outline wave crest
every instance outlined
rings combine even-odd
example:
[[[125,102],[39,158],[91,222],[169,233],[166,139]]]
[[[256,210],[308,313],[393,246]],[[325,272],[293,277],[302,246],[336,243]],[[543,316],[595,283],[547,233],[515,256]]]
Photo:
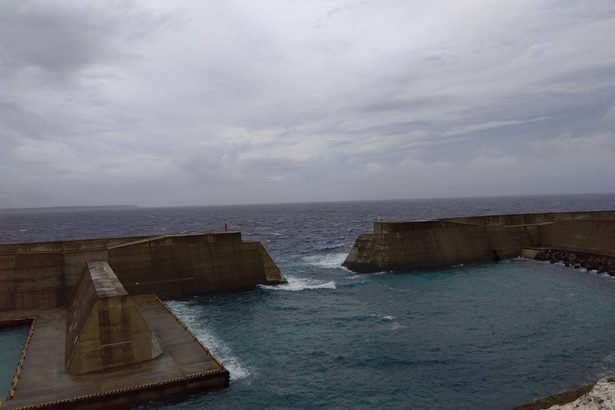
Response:
[[[336,285],[334,281],[330,281],[326,282],[313,279],[306,278],[302,278],[287,276],[287,284],[278,285],[274,286],[264,285],[259,285],[260,288],[272,290],[287,291],[298,291],[320,289],[336,289]]]
[[[303,257],[303,260],[309,264],[316,266],[327,268],[339,268],[346,269],[341,266],[347,257],[347,253],[330,253],[328,254],[316,255],[312,255]]]
[[[202,321],[198,314],[195,313],[195,309],[186,302],[178,301],[167,301],[166,304],[177,317],[188,327],[201,343],[207,347],[210,351],[218,357],[230,374],[230,380],[237,380],[243,379],[249,376],[250,372],[247,368],[243,366],[239,359],[233,355],[231,349],[220,339],[214,336],[212,332],[208,330],[206,326]]]

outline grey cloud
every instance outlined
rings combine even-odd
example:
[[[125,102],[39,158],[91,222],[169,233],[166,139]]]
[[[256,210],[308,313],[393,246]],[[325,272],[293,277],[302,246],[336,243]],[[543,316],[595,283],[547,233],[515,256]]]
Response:
[[[120,48],[122,42],[129,42],[169,22],[169,16],[152,16],[148,11],[135,9],[130,2],[119,3],[113,2],[96,4],[87,2],[68,4],[56,2],[10,0],[0,3],[0,52],[2,56],[0,67],[5,75],[19,69],[37,69],[55,74],[68,74],[86,65],[104,61],[111,57],[118,58],[131,52]]]
[[[103,41],[97,40],[92,32],[96,27],[95,16],[85,14],[81,18],[69,9],[57,8],[50,4],[15,1],[10,1],[0,4],[0,36],[5,39],[1,44],[2,60],[2,67],[5,72],[11,70],[30,67],[50,71],[61,71],[92,62],[98,57],[102,50]]]
[[[288,2],[278,0],[181,2],[136,1],[124,2],[4,1],[0,6],[0,207],[99,203],[98,191],[108,202],[159,205],[501,194],[552,192],[614,191],[613,147],[615,51],[610,45],[615,35],[615,4],[611,1],[459,2],[450,0],[369,2],[340,1]]]

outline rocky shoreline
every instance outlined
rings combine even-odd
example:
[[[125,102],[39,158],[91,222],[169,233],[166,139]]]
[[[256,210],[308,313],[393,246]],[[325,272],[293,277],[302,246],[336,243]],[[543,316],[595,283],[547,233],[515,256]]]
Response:
[[[512,410],[610,410],[615,408],[615,378],[604,378],[599,380],[594,384],[584,386],[557,394],[531,402],[515,408]]]
[[[578,269],[584,268],[589,271],[596,271],[599,273],[605,273],[611,276],[615,276],[615,257],[575,251],[571,251],[552,249],[543,249],[538,252],[534,258],[535,260],[546,261],[553,263],[561,262],[565,264],[565,266],[571,266]]]

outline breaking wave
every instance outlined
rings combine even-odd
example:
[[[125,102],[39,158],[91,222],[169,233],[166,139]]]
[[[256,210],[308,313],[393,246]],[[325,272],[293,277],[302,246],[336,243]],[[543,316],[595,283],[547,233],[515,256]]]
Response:
[[[330,281],[326,282],[313,279],[293,277],[291,276],[287,276],[288,283],[280,285],[273,286],[265,285],[260,285],[258,286],[264,289],[284,291],[298,291],[320,289],[336,289],[336,285],[334,281]]]
[[[341,266],[346,258],[347,254],[345,253],[329,253],[331,254],[316,255],[306,256],[302,259],[309,264],[316,266],[327,268],[339,268],[346,269]]]
[[[344,248],[346,246],[342,243],[333,245],[328,245],[322,246],[317,248],[318,251],[326,251]]]
[[[229,370],[231,380],[238,380],[243,379],[249,376],[250,372],[240,361],[237,357],[233,356],[231,349],[220,339],[207,329],[206,325],[199,316],[194,313],[194,309],[185,302],[177,301],[167,301],[166,304],[179,319],[189,328],[202,344],[206,346],[224,365],[225,369]]]
[[[400,324],[397,320],[395,316],[391,315],[372,314],[371,317],[376,317],[380,319],[381,321],[390,323],[391,324],[391,328],[389,328],[393,331],[396,331],[397,329],[407,327],[405,326]]]

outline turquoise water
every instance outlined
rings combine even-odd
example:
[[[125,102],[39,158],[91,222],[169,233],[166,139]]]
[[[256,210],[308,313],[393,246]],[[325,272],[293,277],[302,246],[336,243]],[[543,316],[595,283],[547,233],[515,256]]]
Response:
[[[0,400],[6,398],[11,383],[14,376],[21,352],[29,330],[29,326],[20,326],[0,328]]]
[[[141,408],[162,409],[191,408],[380,408],[451,409],[468,408],[503,409],[594,380],[603,375],[615,372],[615,329],[612,318],[615,314],[615,279],[555,265],[517,259],[490,265],[462,266],[429,272],[365,275],[353,275],[337,266],[332,257],[303,260],[318,269],[319,279],[291,277],[291,285],[281,289],[261,288],[252,292],[219,295],[169,302],[170,306],[223,361],[231,372],[231,385],[229,389],[181,400],[147,404]]]

